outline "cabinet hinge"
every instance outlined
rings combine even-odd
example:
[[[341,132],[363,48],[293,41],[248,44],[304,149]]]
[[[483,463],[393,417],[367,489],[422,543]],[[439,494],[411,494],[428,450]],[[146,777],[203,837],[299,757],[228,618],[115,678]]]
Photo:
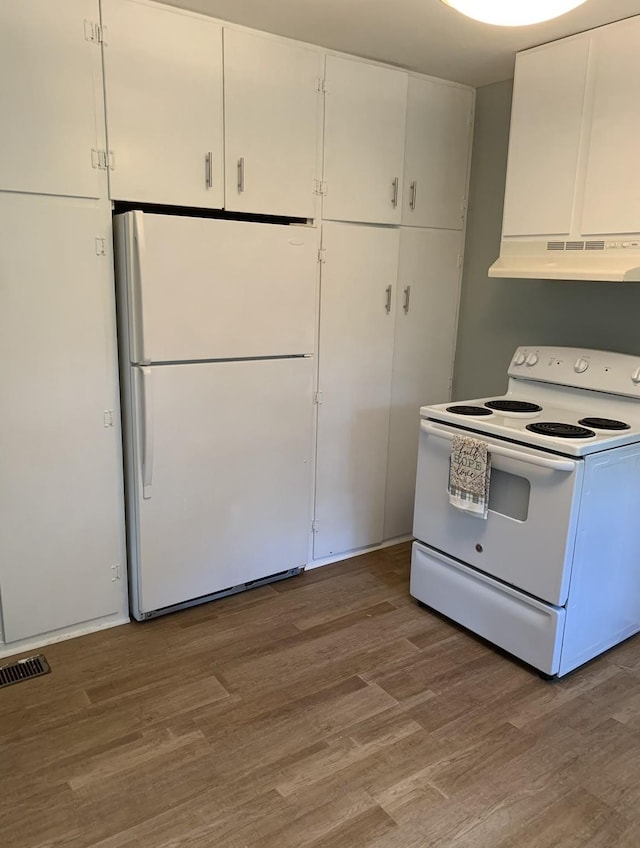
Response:
[[[324,196],[327,194],[327,183],[328,182],[316,179],[314,181],[314,194]]]
[[[327,262],[326,261],[326,248],[320,248],[318,251],[318,262],[323,263]]]
[[[96,255],[101,256],[106,255],[106,239],[103,237],[96,237],[95,240]]]
[[[311,527],[313,533],[317,533],[319,530],[319,521],[317,520],[312,520]]]
[[[91,160],[93,169],[108,170],[115,170],[115,155],[112,150],[108,151],[91,148]]]
[[[84,19],[84,34],[85,40],[99,45],[104,43],[105,34],[104,29],[100,24]]]
[[[463,257],[462,255],[459,255],[457,259],[457,267],[462,270],[464,262]]]
[[[113,410],[104,410],[104,428],[112,428],[114,425]]]
[[[111,566],[112,574],[112,582],[116,582],[120,580],[121,579],[120,570],[120,564],[116,564]]]
[[[323,392],[321,391],[317,391],[314,395],[314,404],[321,405],[322,403]]]
[[[326,87],[326,81],[323,77],[318,77],[316,81],[316,92],[325,94],[327,90]]]

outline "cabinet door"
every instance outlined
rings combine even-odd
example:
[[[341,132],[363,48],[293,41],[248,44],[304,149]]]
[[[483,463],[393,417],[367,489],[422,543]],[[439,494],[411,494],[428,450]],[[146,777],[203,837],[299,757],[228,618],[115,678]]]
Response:
[[[104,109],[102,86],[102,59],[99,41],[95,40],[99,13],[98,0],[67,0],[63,3],[46,0],[22,0],[0,3],[0,111],[3,116],[0,134],[0,190],[98,198],[107,194],[105,171],[98,168],[97,150],[105,148]]]
[[[393,367],[384,531],[384,538],[388,539],[411,533],[418,449],[419,409],[424,405],[443,402],[450,398],[461,273],[458,262],[462,252],[462,233],[457,231],[401,228]]]
[[[326,261],[322,266],[319,381],[322,402],[318,407],[316,494],[317,529],[314,546],[314,558],[320,558],[378,543],[383,539],[384,504],[395,305],[393,298],[396,285],[399,230],[331,223],[322,225]]]
[[[109,173],[112,199],[198,207],[222,208],[224,201],[223,174],[222,27],[206,17],[138,0],[103,0],[103,15],[107,30],[107,44],[104,51],[109,147],[113,151],[115,168]]]
[[[503,226],[503,235],[567,235],[571,229],[574,192],[582,126],[589,45],[589,36],[552,44],[518,55],[516,63]]]
[[[95,201],[0,193],[0,360],[0,390],[3,412],[0,434],[0,590],[5,641],[11,642],[115,613],[126,613],[123,505],[113,282],[109,206]],[[96,255],[96,236],[104,240],[105,255]]]
[[[465,211],[473,114],[473,92],[468,89],[410,76],[408,95],[402,223],[413,226],[462,229]]]
[[[640,99],[640,18],[636,18],[594,31],[593,39],[595,90],[581,232],[585,235],[602,235],[610,233],[638,233],[640,229],[640,196],[636,172],[640,117],[637,106]]]
[[[323,216],[329,219],[378,223],[400,223],[402,204],[402,183],[408,75],[406,73],[336,56],[327,56],[324,147],[324,177],[327,193],[323,203]]]
[[[225,142],[226,206],[229,210],[307,218],[315,218],[315,180],[318,176],[317,161],[320,98],[317,85],[321,71],[321,52],[300,45],[233,29],[224,29]]]

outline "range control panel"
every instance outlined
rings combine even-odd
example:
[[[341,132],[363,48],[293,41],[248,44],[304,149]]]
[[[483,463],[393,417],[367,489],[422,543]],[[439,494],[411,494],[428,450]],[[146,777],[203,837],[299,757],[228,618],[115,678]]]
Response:
[[[516,349],[508,371],[510,377],[533,380],[634,397],[640,397],[640,356],[635,356],[603,351],[573,348],[564,348],[524,346]]]

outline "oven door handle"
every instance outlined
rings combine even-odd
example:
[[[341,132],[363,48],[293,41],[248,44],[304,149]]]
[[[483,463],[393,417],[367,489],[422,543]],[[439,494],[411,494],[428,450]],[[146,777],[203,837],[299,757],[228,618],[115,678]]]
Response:
[[[521,452],[489,443],[489,450],[492,455],[499,456],[524,462],[533,465],[560,471],[571,472],[576,469],[576,462],[569,459],[557,459],[538,455],[534,455]],[[453,442],[454,434],[440,428],[429,422],[421,421],[421,430],[427,434]]]

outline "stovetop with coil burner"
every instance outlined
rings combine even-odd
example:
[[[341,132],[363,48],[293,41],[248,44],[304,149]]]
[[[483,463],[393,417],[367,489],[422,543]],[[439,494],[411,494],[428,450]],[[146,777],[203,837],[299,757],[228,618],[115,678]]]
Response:
[[[640,442],[640,357],[597,351],[547,347],[541,348],[517,348],[510,366],[508,389],[504,396],[426,406],[421,409],[421,417],[457,427],[471,436],[484,434],[567,455],[580,456],[629,444]]]

